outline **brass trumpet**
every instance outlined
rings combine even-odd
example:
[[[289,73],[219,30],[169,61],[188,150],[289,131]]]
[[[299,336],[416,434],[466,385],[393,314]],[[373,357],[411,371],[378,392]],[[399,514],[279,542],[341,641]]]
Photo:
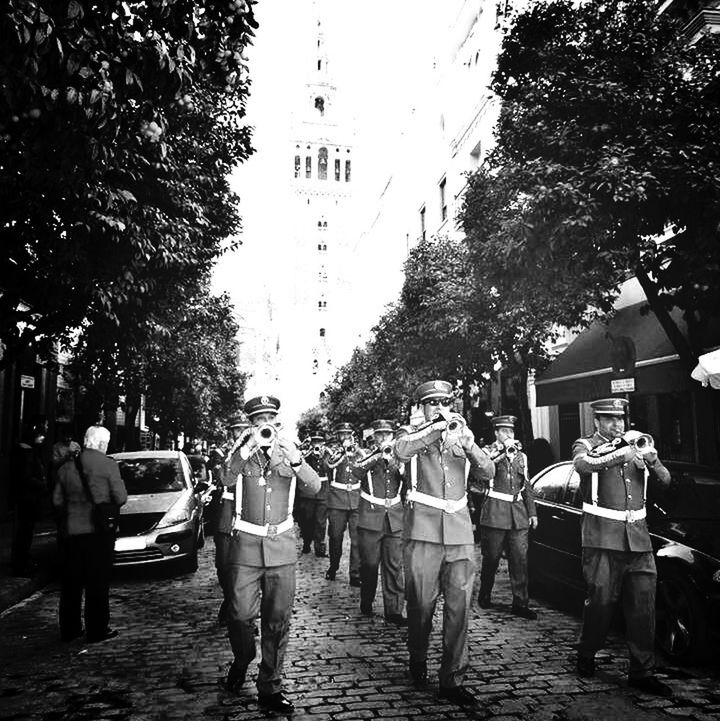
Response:
[[[522,448],[522,444],[518,440],[512,439],[507,439],[504,443],[505,448],[504,450],[506,455],[511,461],[515,456]]]
[[[357,446],[353,443],[349,443],[343,447],[344,452],[348,455],[354,454],[357,450]]]
[[[278,432],[280,428],[279,424],[265,423],[253,428],[254,434],[254,438],[257,444],[262,447],[267,447],[273,444],[277,438]]]
[[[623,440],[628,444],[634,446],[635,449],[641,453],[653,449],[655,445],[653,437],[648,434],[633,430],[624,433]]]

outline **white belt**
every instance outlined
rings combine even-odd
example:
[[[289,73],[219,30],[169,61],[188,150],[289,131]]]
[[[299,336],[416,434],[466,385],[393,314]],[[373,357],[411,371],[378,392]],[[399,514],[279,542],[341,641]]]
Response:
[[[224,490],[222,494],[222,499],[225,500],[234,500],[235,498],[234,493],[230,491],[226,490]]]
[[[271,524],[259,525],[250,523],[236,518],[233,525],[234,530],[243,531],[257,536],[274,537],[293,528],[294,522],[291,515],[286,520],[278,524]]]
[[[441,499],[431,495],[414,490],[410,490],[407,496],[408,501],[418,503],[436,508],[448,513],[454,513],[466,507],[467,505],[467,494],[460,499]]]
[[[376,497],[365,492],[361,490],[360,496],[367,501],[372,504],[381,506],[390,507],[394,506],[401,502],[401,498],[400,493],[393,498],[382,498]]]
[[[488,490],[488,497],[508,502],[514,502],[521,499],[521,494],[522,490],[515,494],[508,494],[492,490]]]
[[[342,483],[334,481],[331,481],[330,485],[335,488],[342,490],[349,491],[347,492],[358,490],[361,486],[361,482],[353,483]]]
[[[609,519],[632,523],[646,518],[646,507],[635,510],[615,510],[587,503],[583,503],[583,512]]]
[[[321,483],[323,482],[327,482],[328,481],[328,477],[326,476],[319,476]]]

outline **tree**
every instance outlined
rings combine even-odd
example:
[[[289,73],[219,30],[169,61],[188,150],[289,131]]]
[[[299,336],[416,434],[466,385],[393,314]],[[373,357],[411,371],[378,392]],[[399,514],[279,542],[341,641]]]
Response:
[[[165,286],[184,285],[191,296],[223,247],[223,240],[238,229],[236,202],[225,179],[232,166],[251,152],[248,130],[241,125],[248,80],[244,51],[256,26],[251,6],[246,0],[222,3],[169,0],[43,2],[39,0],[9,0],[0,12],[0,75],[4,89],[0,97],[0,226],[4,251],[0,264],[0,339],[7,347],[6,362],[27,346],[48,357],[56,340],[67,341],[97,318],[109,319],[118,340],[166,301]]]
[[[720,303],[720,258],[718,222],[720,215],[720,146],[716,132],[720,118],[720,39],[709,35],[693,45],[686,44],[672,18],[657,14],[653,4],[638,1],[590,0],[582,4],[562,0],[532,4],[505,37],[492,87],[502,100],[496,147],[489,164],[501,182],[512,187],[511,196],[519,211],[514,219],[505,218],[495,238],[507,243],[512,267],[522,275],[528,269],[539,269],[538,278],[552,282],[553,274],[573,275],[586,285],[598,285],[598,302],[604,308],[623,278],[633,273],[643,286],[650,307],[660,320],[686,366],[691,369],[702,351],[704,331]],[[683,310],[690,334],[685,339],[667,313],[674,306]],[[660,243],[658,237],[669,234],[673,237]]]

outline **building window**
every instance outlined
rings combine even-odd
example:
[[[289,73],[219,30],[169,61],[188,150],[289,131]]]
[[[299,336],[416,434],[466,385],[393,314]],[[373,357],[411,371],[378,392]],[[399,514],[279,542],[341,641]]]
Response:
[[[336,158],[334,162],[335,179],[336,181],[340,181],[341,173],[341,162],[339,158]]]
[[[426,207],[422,206],[420,210],[420,217],[421,239],[424,241],[426,238]]]
[[[447,212],[448,212],[446,196],[446,178],[444,178],[439,182],[440,204],[441,216],[441,220],[444,221],[447,219]]]
[[[311,156],[307,155],[305,159],[305,177],[309,179],[310,177],[311,179],[312,169],[312,161]]]
[[[301,163],[301,159],[299,155],[295,155],[294,160],[294,177],[299,179],[300,175]]]
[[[349,182],[351,178],[351,162],[349,159],[345,161],[345,182]]]
[[[327,244],[325,243],[318,243],[318,251],[326,251],[327,249]]]
[[[324,116],[325,104],[325,99],[321,96],[315,97],[314,104],[315,108],[320,112],[321,117]]]
[[[320,180],[326,180],[327,178],[328,152],[326,147],[320,147],[318,154],[318,176]]]
[[[320,71],[322,67],[322,61],[323,60],[319,59],[317,61],[317,70]]]
[[[326,328],[322,327],[319,329],[319,333],[320,337],[325,337],[325,329]]]

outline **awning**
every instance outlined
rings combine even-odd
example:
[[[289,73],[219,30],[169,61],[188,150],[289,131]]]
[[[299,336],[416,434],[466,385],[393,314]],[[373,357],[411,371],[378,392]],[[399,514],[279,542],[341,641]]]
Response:
[[[643,395],[676,391],[690,387],[690,380],[665,332],[653,312],[641,314],[641,308],[647,308],[645,301],[619,309],[609,323],[597,321],[579,335],[535,380],[537,406],[557,405],[584,402],[611,395],[611,380],[624,378],[634,379],[634,392]],[[671,316],[682,332],[687,330],[680,310],[674,309]]]

